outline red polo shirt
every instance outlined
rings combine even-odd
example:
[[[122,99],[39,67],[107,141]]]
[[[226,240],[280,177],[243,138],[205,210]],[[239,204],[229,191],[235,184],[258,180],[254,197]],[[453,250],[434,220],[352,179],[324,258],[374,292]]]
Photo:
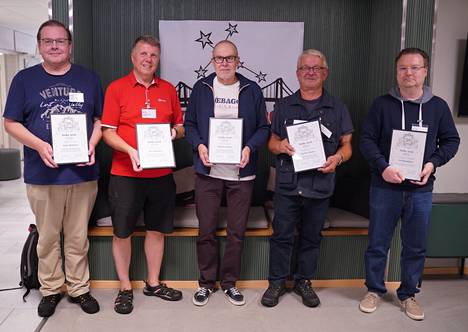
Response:
[[[183,121],[182,112],[175,88],[168,82],[159,78],[155,77],[153,83],[147,88],[143,85],[138,83],[132,71],[127,75],[112,82],[107,88],[105,97],[103,113],[101,121],[103,127],[115,128],[118,135],[127,143],[136,149],[137,148],[136,137],[136,123],[169,123],[172,125],[182,125]],[[164,176],[172,172],[171,168],[157,169],[146,169],[140,172],[133,171],[132,164],[128,154],[114,150],[112,162],[111,174],[123,176],[145,178],[151,178]],[[142,118],[142,109],[146,107],[146,97],[150,102],[150,108],[156,110],[156,118]]]

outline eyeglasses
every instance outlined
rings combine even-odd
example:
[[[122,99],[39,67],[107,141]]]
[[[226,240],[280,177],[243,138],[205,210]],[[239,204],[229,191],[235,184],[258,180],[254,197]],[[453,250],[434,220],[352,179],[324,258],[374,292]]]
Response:
[[[224,57],[220,56],[216,56],[212,58],[213,61],[218,64],[222,64],[224,61],[224,60],[228,63],[232,63],[237,60],[238,57],[236,56],[228,56]]]
[[[397,68],[398,72],[402,74],[407,72],[409,69],[412,74],[413,74],[419,71],[420,69],[425,68],[427,67],[423,66],[412,66],[410,67],[399,67]]]
[[[300,66],[302,67],[298,67],[297,70],[303,72],[307,72],[312,71],[313,73],[317,73],[325,69],[328,69],[325,67],[316,66],[312,67],[306,66]]]
[[[66,38],[53,39],[47,38],[42,38],[44,39],[40,39],[41,43],[42,43],[47,46],[51,46],[55,43],[58,46],[63,46],[68,43],[68,39]]]

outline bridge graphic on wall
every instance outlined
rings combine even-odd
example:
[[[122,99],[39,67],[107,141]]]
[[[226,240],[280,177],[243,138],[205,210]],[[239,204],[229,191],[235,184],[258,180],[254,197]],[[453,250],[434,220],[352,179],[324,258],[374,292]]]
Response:
[[[266,102],[276,102],[277,100],[293,94],[293,92],[285,83],[281,77],[271,83],[261,88]],[[192,88],[183,82],[180,82],[175,86],[180,102],[182,108],[186,108],[192,91]]]

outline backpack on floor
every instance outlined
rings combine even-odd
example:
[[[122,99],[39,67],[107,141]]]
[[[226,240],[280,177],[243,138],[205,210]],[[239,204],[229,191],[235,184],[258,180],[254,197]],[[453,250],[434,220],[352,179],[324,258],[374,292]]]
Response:
[[[23,301],[26,302],[25,298],[29,295],[31,289],[40,289],[40,284],[38,278],[38,262],[37,247],[38,239],[39,235],[36,227],[34,224],[30,224],[29,229],[29,234],[23,247],[22,251],[20,269],[20,278],[21,276],[20,286],[25,287],[26,291],[23,297]]]

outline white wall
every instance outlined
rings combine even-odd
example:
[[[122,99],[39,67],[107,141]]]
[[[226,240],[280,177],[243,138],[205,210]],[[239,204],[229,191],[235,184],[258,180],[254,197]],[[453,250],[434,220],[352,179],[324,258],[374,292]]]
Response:
[[[468,0],[439,0],[438,5],[436,22],[435,54],[432,60],[433,70],[432,84],[433,92],[444,99],[448,104],[453,114],[455,122],[461,138],[461,143],[457,155],[447,164],[437,170],[434,192],[443,193],[453,192],[454,193],[468,193],[468,176],[467,172],[468,158],[468,117],[461,118],[457,116],[462,76],[465,49],[468,30]]]

